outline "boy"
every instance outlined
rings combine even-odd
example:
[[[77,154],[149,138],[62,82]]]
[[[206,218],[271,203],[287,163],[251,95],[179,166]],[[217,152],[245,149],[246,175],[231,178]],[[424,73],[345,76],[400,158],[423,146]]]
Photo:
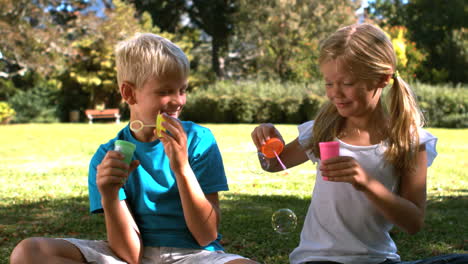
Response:
[[[227,182],[220,153],[213,135],[209,130],[194,123],[177,119],[186,101],[187,80],[189,72],[189,62],[182,50],[170,41],[154,34],[138,34],[132,38],[119,44],[116,49],[117,78],[120,92],[130,109],[130,122],[139,120],[146,124],[154,124],[157,115],[161,113],[166,121],[161,124],[166,130],[159,138],[152,127],[143,127],[142,131],[132,132],[128,126],[121,130],[114,139],[100,146],[91,161],[89,172],[89,196],[91,213],[104,212],[108,241],[93,241],[73,239],[29,238],[19,243],[11,254],[11,263],[83,263],[230,263],[257,263],[237,255],[224,253],[217,230],[220,217],[218,191],[228,190]],[[130,166],[123,162],[123,155],[112,150],[117,139],[129,141],[137,146]]]

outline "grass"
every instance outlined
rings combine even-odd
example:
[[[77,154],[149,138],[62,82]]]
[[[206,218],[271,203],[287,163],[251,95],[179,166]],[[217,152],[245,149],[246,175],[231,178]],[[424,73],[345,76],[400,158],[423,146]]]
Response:
[[[87,183],[87,169],[90,158],[99,145],[115,135],[124,126],[112,124],[30,124],[0,126],[0,264],[8,263],[9,256],[16,243],[29,236],[70,237],[93,239],[105,239],[105,231],[102,215],[92,215],[88,213]],[[309,203],[315,177],[313,163],[304,164],[291,170],[291,176],[261,173],[256,164],[254,148],[249,137],[254,125],[216,124],[205,124],[215,133],[224,161],[231,191],[220,193],[223,216],[220,231],[223,235],[222,241],[227,251],[247,256],[263,263],[288,263],[288,255],[298,243],[301,229]],[[428,173],[428,203],[425,229],[416,235],[410,236],[397,229],[392,230],[392,235],[396,241],[403,259],[408,260],[448,253],[468,253],[468,160],[467,129],[429,129],[439,138],[438,149],[439,154]],[[288,208],[294,211],[298,218],[298,227],[291,234],[283,235],[274,232],[271,226],[271,215],[279,208]],[[287,142],[297,136],[296,125],[278,125]]]

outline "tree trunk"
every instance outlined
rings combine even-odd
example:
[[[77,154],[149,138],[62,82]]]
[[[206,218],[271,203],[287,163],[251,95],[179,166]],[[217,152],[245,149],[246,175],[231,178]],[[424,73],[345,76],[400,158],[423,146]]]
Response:
[[[220,52],[221,47],[219,41],[215,38],[213,36],[212,43],[212,68],[216,75],[218,79],[222,80],[223,79],[224,79],[224,67],[225,66],[221,67],[219,54]]]

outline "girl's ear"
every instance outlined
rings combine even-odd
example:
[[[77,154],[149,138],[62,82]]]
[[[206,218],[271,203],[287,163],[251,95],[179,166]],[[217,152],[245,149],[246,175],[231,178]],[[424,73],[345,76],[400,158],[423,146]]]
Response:
[[[381,78],[377,85],[377,88],[382,88],[386,87],[389,83],[392,75],[388,74],[383,74]]]
[[[135,91],[135,87],[132,83],[124,81],[121,85],[120,88],[120,92],[123,99],[130,105],[132,105],[136,103]]]

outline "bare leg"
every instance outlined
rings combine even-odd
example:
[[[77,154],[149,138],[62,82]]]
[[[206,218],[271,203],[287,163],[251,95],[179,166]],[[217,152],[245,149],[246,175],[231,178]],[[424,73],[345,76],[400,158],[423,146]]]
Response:
[[[10,264],[56,264],[60,263],[65,264],[70,263],[87,263],[79,250],[79,249],[69,242],[61,239],[47,238],[36,237],[32,238],[28,238],[20,242],[14,249],[10,257]]]

